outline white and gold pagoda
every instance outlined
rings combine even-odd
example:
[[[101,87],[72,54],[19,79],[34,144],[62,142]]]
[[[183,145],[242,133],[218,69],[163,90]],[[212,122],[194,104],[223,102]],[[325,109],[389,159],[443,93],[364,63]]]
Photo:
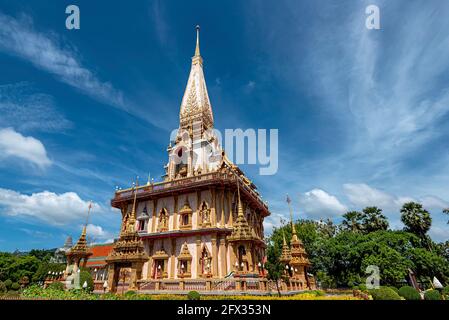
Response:
[[[264,264],[265,250],[263,221],[270,213],[267,205],[260,197],[255,185],[246,177],[242,171],[227,158],[214,132],[214,119],[203,70],[203,59],[200,54],[199,37],[199,27],[196,28],[196,50],[191,62],[191,69],[180,108],[178,133],[167,148],[169,160],[165,167],[164,181],[116,191],[111,206],[122,210],[122,232],[114,250],[107,259],[109,265],[109,291],[115,291],[121,267],[128,268],[132,275],[130,288],[137,288],[141,291],[168,290],[214,290],[263,289],[256,279],[265,279],[260,266]],[[127,247],[124,227],[131,235],[138,258],[120,251],[122,246]],[[231,279],[237,279],[235,284]]]

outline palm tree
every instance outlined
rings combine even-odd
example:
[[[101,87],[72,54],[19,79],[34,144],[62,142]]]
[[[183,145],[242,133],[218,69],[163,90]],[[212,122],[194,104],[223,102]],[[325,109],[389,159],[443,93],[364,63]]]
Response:
[[[388,220],[387,220],[386,216],[382,214],[382,209],[375,207],[366,207],[362,212],[361,221],[362,219],[362,228],[365,233],[375,232],[381,230],[387,230],[389,226]]]
[[[343,215],[344,220],[342,222],[342,229],[345,230],[355,232],[361,232],[362,228],[361,220],[362,216],[362,213],[358,211],[349,211]]]
[[[401,220],[405,226],[405,230],[414,234],[418,236],[419,238],[424,239],[426,238],[426,233],[430,230],[432,220],[429,212],[423,208],[421,204],[413,202],[408,202],[403,205],[400,211],[401,213]]]

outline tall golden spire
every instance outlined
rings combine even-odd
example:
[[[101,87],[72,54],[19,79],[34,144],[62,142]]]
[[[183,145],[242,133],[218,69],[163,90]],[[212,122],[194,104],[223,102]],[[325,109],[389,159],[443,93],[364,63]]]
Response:
[[[192,121],[196,124],[201,124],[204,129],[213,128],[213,117],[211,105],[207,90],[203,69],[203,59],[200,53],[199,26],[196,26],[196,42],[195,53],[192,59],[191,69],[181,104],[180,111],[180,128],[185,129],[192,125]]]
[[[92,206],[92,201],[89,201],[88,209],[88,213],[87,213],[85,225],[83,227],[82,231],[82,235],[86,236],[86,231],[88,223],[88,221],[90,214]]]
[[[296,229],[293,222],[293,214],[291,204],[291,200],[287,193],[287,200],[286,200],[288,204],[290,213],[290,222],[292,230],[292,241],[297,241],[299,240],[297,236]]]
[[[200,56],[200,52],[199,39],[199,35],[200,27],[198,24],[196,27],[196,35],[197,35],[196,39],[196,43],[195,56]]]
[[[136,177],[136,180],[134,188],[134,196],[132,208],[128,221],[127,226],[126,225],[125,229],[130,232],[134,231],[136,219],[136,203],[137,195],[138,181],[138,177]]]
[[[244,216],[243,209],[241,202],[240,196],[239,185],[239,181],[237,177],[237,184],[238,200],[238,216]]]

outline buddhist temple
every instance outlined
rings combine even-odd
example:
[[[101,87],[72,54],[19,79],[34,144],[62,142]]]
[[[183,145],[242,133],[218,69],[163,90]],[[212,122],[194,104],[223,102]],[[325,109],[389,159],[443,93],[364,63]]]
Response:
[[[127,282],[128,288],[143,291],[163,290],[169,288],[205,290],[223,290],[246,286],[246,278],[264,278],[263,267],[265,252],[263,221],[270,213],[267,205],[261,198],[256,187],[237,166],[228,159],[214,132],[214,119],[203,70],[203,59],[200,53],[199,30],[197,26],[196,31],[196,45],[190,71],[180,108],[178,133],[167,148],[168,158],[162,182],[144,184],[140,186],[136,183],[131,189],[117,190],[111,202],[112,206],[121,210],[122,224],[119,240],[114,243],[113,248],[105,260],[108,265],[108,291],[116,291],[121,282]],[[244,283],[226,285],[224,279],[239,278]],[[120,273],[128,274],[128,281],[121,281]],[[250,281],[249,286],[259,286]]]

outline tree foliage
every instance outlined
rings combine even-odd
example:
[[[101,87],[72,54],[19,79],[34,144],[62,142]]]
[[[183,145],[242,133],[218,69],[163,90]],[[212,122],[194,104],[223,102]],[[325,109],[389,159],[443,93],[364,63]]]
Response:
[[[435,276],[444,283],[449,284],[449,242],[437,244],[432,242],[429,237],[425,238],[430,242],[431,251],[427,244],[420,237],[421,233],[410,232],[409,227],[405,230],[388,230],[388,221],[379,208],[375,207],[369,207],[360,212],[355,211],[346,213],[340,226],[334,229],[335,225],[327,221],[326,223],[307,220],[299,220],[294,225],[298,235],[302,241],[312,264],[310,272],[314,274],[323,287],[348,287],[364,285],[367,277],[366,268],[371,265],[379,266],[380,273],[380,281],[382,285],[400,287],[408,283],[409,277],[409,270],[413,270],[419,282],[426,284]],[[267,251],[268,259],[268,271],[275,278],[281,278],[284,266],[279,262],[282,246],[284,233],[287,239],[291,239],[291,225],[285,225],[278,228],[274,228],[269,240]],[[422,214],[425,210],[421,207],[413,206],[414,211],[417,207]]]
[[[409,202],[404,204],[400,211],[401,213],[401,220],[405,226],[405,230],[412,233],[416,235],[422,239],[426,239],[426,235],[430,228],[432,220],[428,211],[423,208],[421,204],[413,202]]]

